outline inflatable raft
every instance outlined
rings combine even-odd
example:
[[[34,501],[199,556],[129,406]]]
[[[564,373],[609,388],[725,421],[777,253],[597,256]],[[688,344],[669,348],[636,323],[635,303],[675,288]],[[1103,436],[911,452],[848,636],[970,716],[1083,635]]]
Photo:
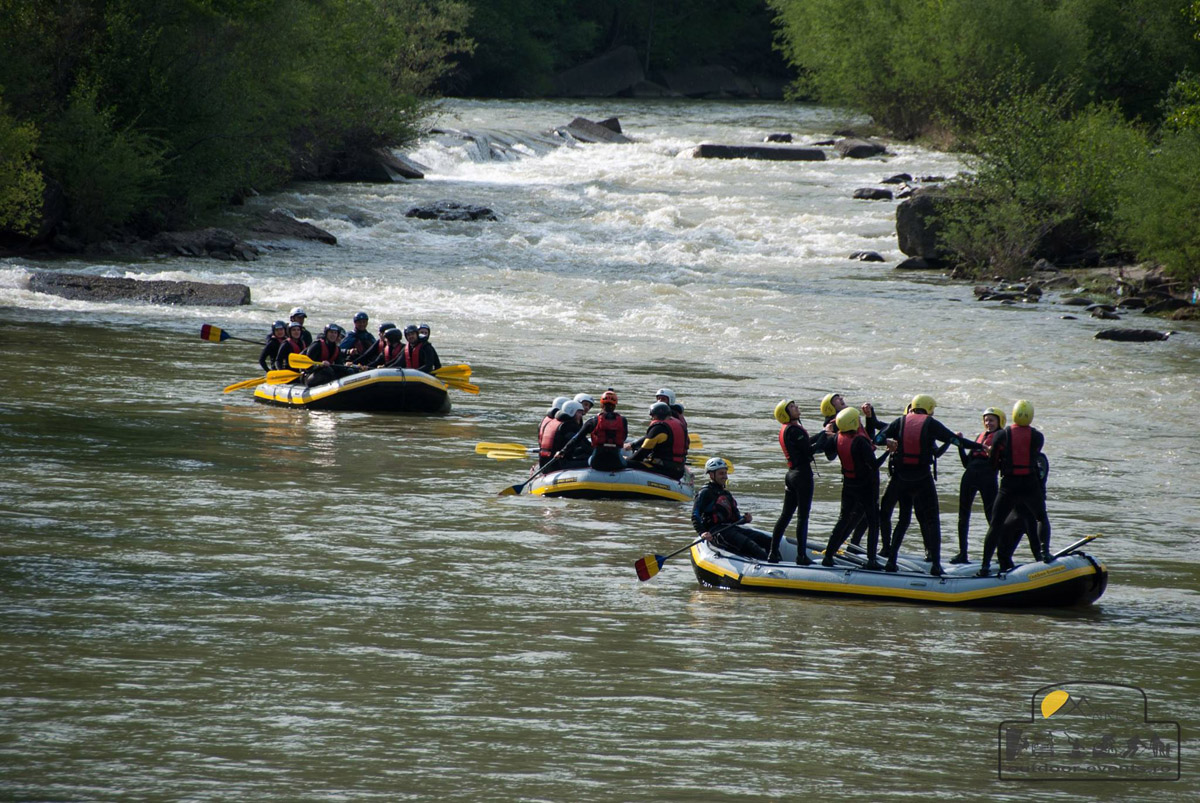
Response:
[[[1078,549],[1091,538],[1083,539],[1056,553],[1056,559],[1049,563],[1036,562],[1023,564],[1003,574],[994,574],[981,578],[975,576],[980,564],[943,565],[946,572],[941,578],[929,575],[930,563],[911,555],[898,558],[899,572],[869,571],[861,568],[865,561],[854,546],[837,556],[834,567],[820,566],[822,546],[809,541],[810,567],[795,564],[796,542],[786,539],[781,548],[784,562],[772,564],[730,554],[702,541],[691,547],[691,560],[699,582],[709,587],[820,596],[862,598],[957,606],[988,607],[1065,607],[1091,604],[1105,592],[1108,576],[1105,565]]]
[[[692,500],[694,495],[694,479],[690,470],[686,470],[680,479],[674,480],[663,475],[641,469],[627,468],[615,471],[602,471],[585,467],[550,472],[534,478],[527,487],[529,493],[550,497],[607,499],[634,498],[652,498],[686,502]]]
[[[255,399],[260,402],[280,406],[318,410],[418,413],[436,414],[449,412],[451,406],[446,384],[429,374],[412,369],[378,369],[355,374],[319,386],[307,387],[300,383],[286,384],[262,384],[255,389]]]

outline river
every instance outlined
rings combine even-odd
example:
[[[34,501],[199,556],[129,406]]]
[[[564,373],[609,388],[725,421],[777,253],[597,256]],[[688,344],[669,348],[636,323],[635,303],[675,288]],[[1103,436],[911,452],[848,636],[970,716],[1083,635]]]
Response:
[[[1200,560],[1200,446],[1184,427],[1200,408],[1200,328],[1183,322],[1168,342],[1140,344],[1093,340],[1101,325],[1050,302],[1012,307],[974,301],[971,287],[930,274],[898,274],[893,203],[851,200],[852,191],[895,173],[953,175],[955,158],[901,143],[887,159],[784,163],[690,159],[697,142],[749,143],[783,130],[806,142],[856,120],[819,106],[711,102],[455,102],[443,104],[436,123],[465,130],[534,131],[615,113],[635,142],[480,161],[465,147],[429,140],[410,153],[432,169],[426,181],[386,185],[305,185],[252,203],[285,208],[338,236],[337,247],[303,243],[248,264],[186,259],[137,263],[0,261],[0,373],[7,378],[0,408],[0,798],[16,800],[731,800],[735,799],[1196,800],[1195,729],[1200,713]],[[834,389],[893,417],[916,392],[934,395],[939,419],[973,437],[983,407],[1031,399],[1052,465],[1048,496],[1056,548],[1091,532],[1105,533],[1090,549],[1112,572],[1106,596],[1086,611],[1012,613],[739,594],[699,588],[684,555],[641,584],[632,562],[685,545],[691,534],[686,505],[497,497],[525,468],[475,454],[478,440],[533,442],[537,421],[554,396],[615,388],[630,422],[641,422],[658,386],[673,387],[707,453],[733,461],[733,493],[768,528],[779,511],[784,471],[771,412],[779,398],[797,398],[809,429],[819,425],[818,399]],[[220,388],[258,373],[256,345],[199,341],[202,322],[254,340],[298,303],[316,328],[366,309],[376,323],[429,322],[443,362],[470,362],[481,395],[454,394],[451,414],[435,418],[283,411]],[[1143,687],[1151,718],[1183,723],[1182,780],[1156,783],[1021,783],[997,779],[997,727],[1026,714],[1035,689],[1081,679]],[[45,267],[120,276],[248,283],[255,302],[238,310],[75,302],[28,291],[28,273]],[[494,207],[498,222],[453,224],[405,218],[409,206],[442,198]],[[824,537],[837,516],[838,470],[820,465],[811,532]],[[959,469],[948,454],[939,481],[945,549],[952,555]],[[854,250],[879,250],[887,264],[848,261]],[[977,507],[970,550],[977,555],[984,527]]]

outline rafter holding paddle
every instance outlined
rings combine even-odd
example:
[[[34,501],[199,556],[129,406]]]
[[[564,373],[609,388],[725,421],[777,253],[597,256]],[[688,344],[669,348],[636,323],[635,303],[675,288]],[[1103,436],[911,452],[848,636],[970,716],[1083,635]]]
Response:
[[[700,543],[705,538],[701,537],[681,548],[667,555],[648,554],[634,562],[634,567],[640,581],[644,582],[659,573],[666,560],[683,552]],[[710,531],[713,535],[744,522],[744,516],[736,521]]]

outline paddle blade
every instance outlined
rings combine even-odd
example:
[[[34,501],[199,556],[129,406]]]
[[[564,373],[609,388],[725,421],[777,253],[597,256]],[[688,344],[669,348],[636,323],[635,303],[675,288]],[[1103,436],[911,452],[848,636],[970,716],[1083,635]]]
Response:
[[[658,574],[662,566],[663,560],[657,555],[646,555],[634,563],[634,567],[640,581],[646,581]]]
[[[700,449],[704,449],[704,444],[699,436],[691,433],[689,433],[689,448]]]
[[[441,381],[449,387],[465,392],[476,395],[480,394],[480,387],[475,384],[442,377]]]
[[[502,490],[498,494],[498,496],[502,496],[519,495],[525,485],[521,484],[508,487]]]
[[[201,326],[200,338],[213,342],[220,342],[229,339],[230,335],[217,326],[209,324],[205,324]]]
[[[502,460],[519,460],[527,459],[526,453],[522,452],[518,452],[498,450],[485,452],[487,458]]]
[[[303,354],[292,353],[288,355],[289,366],[295,369],[306,369],[320,364]]]
[[[241,381],[227,386],[223,389],[223,393],[229,393],[234,391],[240,389],[261,384],[266,380],[261,377],[256,377],[251,379]]]
[[[433,375],[440,377],[447,376],[461,376],[464,378],[469,378],[471,374],[471,369],[469,365],[465,364],[457,364],[455,365],[445,365],[433,371]]]
[[[480,442],[476,444],[475,451],[480,454],[495,450],[522,451],[527,451],[527,447],[521,444],[515,443]]]
[[[274,370],[267,373],[266,382],[272,384],[279,384],[289,382],[301,376],[299,372],[287,370]]]

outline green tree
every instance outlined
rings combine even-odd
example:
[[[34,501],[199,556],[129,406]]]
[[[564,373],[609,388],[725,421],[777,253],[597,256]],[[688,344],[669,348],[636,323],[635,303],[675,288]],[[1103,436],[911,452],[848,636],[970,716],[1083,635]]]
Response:
[[[34,154],[38,140],[38,131],[32,123],[19,123],[8,114],[0,90],[0,230],[28,236],[35,233],[45,185],[44,180],[35,162]]]

